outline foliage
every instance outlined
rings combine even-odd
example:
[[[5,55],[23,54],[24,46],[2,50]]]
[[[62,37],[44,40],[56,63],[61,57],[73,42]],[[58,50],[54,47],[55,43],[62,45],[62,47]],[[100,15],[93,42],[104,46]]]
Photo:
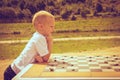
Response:
[[[55,36],[53,37],[61,37],[62,34],[62,37],[68,37],[81,36],[85,35],[83,36],[109,36],[107,35],[112,36],[116,36],[120,35],[119,33],[120,31],[120,25],[119,20],[120,22],[120,17],[117,17],[113,18],[98,18],[82,19],[74,21],[75,20],[71,21],[56,21],[55,26],[55,30],[54,34]],[[6,40],[10,39],[14,40],[19,39],[26,39],[30,38],[35,31],[35,30],[31,23],[9,23],[5,24],[7,23],[3,23],[1,24],[0,25],[0,40]],[[20,34],[14,35],[14,32],[20,32]]]
[[[7,17],[14,18],[15,18],[19,20],[19,19],[21,20],[26,19],[30,20],[34,14],[36,12],[40,10],[45,10],[50,12],[54,15],[56,16],[60,16],[63,19],[67,20],[71,19],[71,16],[78,15],[79,15],[84,18],[90,17],[87,15],[90,14],[93,16],[97,16],[99,15],[104,17],[104,15],[107,16],[105,15],[114,16],[119,16],[120,14],[120,8],[119,10],[120,3],[119,5],[120,0],[1,0],[0,3],[0,18],[3,19],[7,19],[5,18],[10,19]],[[77,19],[79,19],[78,17]]]
[[[4,19],[2,18],[8,19],[12,19],[16,18],[16,15],[14,9],[10,7],[5,7],[7,8],[0,8],[0,19]]]

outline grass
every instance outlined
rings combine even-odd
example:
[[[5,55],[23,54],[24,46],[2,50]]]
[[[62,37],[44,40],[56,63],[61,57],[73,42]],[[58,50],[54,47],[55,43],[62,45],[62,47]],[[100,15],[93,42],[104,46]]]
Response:
[[[53,33],[53,38],[64,38],[68,37],[66,38],[73,37],[85,37],[88,36],[86,37],[100,36],[119,36],[120,34],[120,32],[118,31],[111,31],[113,32],[109,31],[107,32],[74,32],[60,33]],[[8,34],[6,35],[0,35],[0,41],[5,40],[29,40],[31,38],[32,34],[31,34],[27,36],[17,35]]]
[[[74,37],[95,36],[119,36],[120,28],[120,22],[119,24],[120,18],[118,17],[114,17],[116,18],[98,18],[86,19],[82,19],[75,21],[58,21],[56,22],[55,33],[53,35],[54,38],[59,38]],[[93,50],[98,49],[110,48],[111,47],[120,46],[120,40],[118,39],[112,39],[108,40],[88,40],[82,41],[84,40],[76,41],[72,41],[54,42],[53,53],[58,53],[73,52],[77,52]],[[31,23],[8,23],[6,24],[0,24],[0,40],[8,40],[25,39],[30,39],[30,38],[35,31]],[[16,43],[14,44],[0,44],[0,59],[12,58],[12,59],[17,57],[25,46],[27,44]],[[71,31],[69,32],[58,33],[58,31]],[[74,30],[79,30],[79,32],[70,32]],[[20,32],[19,34],[15,34],[14,32]]]
[[[111,39],[107,40],[107,39],[105,40],[85,40],[71,41],[55,42],[54,43],[52,52],[53,54],[55,53],[59,53],[63,54],[61,53],[76,52],[89,51],[93,51],[99,49],[104,49],[114,47],[120,46],[120,39]],[[0,44],[1,45],[0,48],[0,59],[8,59],[6,58],[12,59],[17,57],[24,48],[26,44],[16,43],[17,44],[13,43],[15,44]]]
[[[25,46],[25,44],[22,44],[19,43],[15,44],[0,44],[1,45],[0,48],[0,59],[12,59],[17,57]]]
[[[87,37],[85,36],[90,37],[91,37],[95,36],[93,37],[98,36],[119,36],[120,34],[120,32],[118,31],[111,31],[113,32],[110,31],[108,32],[79,32],[71,33],[73,32],[63,33],[59,33],[55,34],[57,33],[53,34],[54,39],[55,38],[64,38],[68,37],[66,38],[73,37]]]
[[[114,17],[116,18],[100,18],[86,19],[88,20],[84,19],[83,19],[75,21],[56,21],[55,31],[54,35],[55,39],[57,37],[66,37],[67,34],[67,37],[80,36],[96,36],[103,35],[101,36],[111,35],[109,36],[114,35],[119,35],[120,29],[120,22],[119,24],[120,18],[118,17]],[[6,24],[0,24],[0,38],[1,38],[0,40],[4,40],[19,39],[29,39],[35,31],[35,30],[32,25],[31,23],[10,23]],[[71,31],[73,30],[78,30],[81,32],[75,33],[74,31],[74,35],[72,32],[66,33],[58,33],[56,32],[63,31]],[[20,32],[20,34],[14,34],[14,32]],[[112,33],[109,32],[112,31]],[[96,33],[97,30],[97,35]],[[117,33],[116,31],[117,29]],[[90,35],[89,33],[90,31]]]
[[[74,30],[78,29],[82,31],[91,31],[95,29],[99,30],[97,31],[101,30],[105,30],[116,29],[120,29],[120,22],[119,24],[120,18],[93,18],[91,19],[86,19],[88,20],[83,19],[75,21],[65,21],[57,22],[56,25],[56,31],[59,30]]]
[[[98,49],[102,49],[100,50],[112,47],[120,46],[120,39],[111,39],[109,40],[83,40],[73,41],[55,42],[54,45],[53,49],[53,53],[58,53],[73,52],[78,52],[89,51],[93,51]]]
[[[87,31],[85,30],[89,31],[95,29],[101,30],[116,29],[120,29],[120,22],[119,24],[120,18],[118,17],[114,17],[116,18],[98,18],[86,19],[88,20],[84,19],[73,21],[56,21],[55,28],[56,31],[61,30],[74,30],[78,29],[82,31]],[[24,34],[24,33],[29,32],[33,32],[35,31],[31,23],[8,23],[6,24],[0,24],[0,32],[7,32],[11,33],[9,32],[19,31]]]
[[[56,24],[55,31],[56,31],[53,35],[54,38],[74,37],[93,36],[120,36],[119,31],[120,33],[120,18],[118,17],[116,18],[98,18],[90,19],[84,20],[86,19],[82,19],[75,21],[60,21],[56,22]],[[106,39],[104,40],[86,40],[70,41],[54,42],[52,53],[54,54],[57,53],[61,53],[76,52],[89,51],[100,50],[109,48],[116,47],[120,46],[120,39]],[[24,39],[28,39],[31,37],[35,30],[32,25],[31,23],[13,23],[3,24],[4,23],[0,24],[0,40],[7,40]],[[19,43],[15,43],[13,44],[0,44],[0,64],[1,62],[0,71],[1,73],[0,78],[3,79],[3,77],[2,75],[5,69],[13,60],[13,59],[17,57],[24,48],[26,44],[24,42],[23,44]],[[73,30],[77,30],[81,31],[76,33],[69,32],[65,33],[57,33],[57,31],[71,31]],[[20,32],[20,34],[14,34],[14,32]],[[94,31],[97,30],[97,32]],[[112,30],[114,31],[111,31]]]
[[[0,24],[0,37],[3,39],[10,39],[14,38],[18,39],[16,38],[20,39],[18,38],[23,38],[23,39],[27,37],[30,37],[33,33],[35,31],[33,27],[32,28],[32,24],[28,23],[9,23],[5,24]],[[20,32],[20,34],[14,34],[14,32]]]

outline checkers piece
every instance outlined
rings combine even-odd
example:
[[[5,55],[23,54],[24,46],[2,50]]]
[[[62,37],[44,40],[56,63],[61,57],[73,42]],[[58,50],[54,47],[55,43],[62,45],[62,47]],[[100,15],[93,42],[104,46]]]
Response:
[[[101,55],[97,56],[57,56],[53,55],[51,59],[46,66],[44,71],[47,72],[120,72],[120,56],[116,55],[108,56],[99,56]]]

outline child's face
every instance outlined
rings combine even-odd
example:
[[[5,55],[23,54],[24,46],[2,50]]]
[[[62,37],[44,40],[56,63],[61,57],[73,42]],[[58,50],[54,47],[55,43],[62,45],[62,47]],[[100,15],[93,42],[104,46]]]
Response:
[[[43,29],[43,34],[47,36],[51,34],[54,30],[55,23],[55,19],[54,18],[50,18],[48,23],[47,21],[44,26],[43,24],[43,26],[42,31]]]

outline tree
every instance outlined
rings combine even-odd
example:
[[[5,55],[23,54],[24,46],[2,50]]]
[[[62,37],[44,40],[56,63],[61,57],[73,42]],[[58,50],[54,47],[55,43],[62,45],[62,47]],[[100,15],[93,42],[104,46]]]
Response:
[[[4,4],[4,2],[2,1],[0,1],[0,6],[1,8]]]
[[[46,6],[44,2],[43,1],[37,4],[38,11],[39,10],[45,10]]]
[[[20,1],[14,0],[12,0],[11,3],[13,6],[17,6],[19,2]]]
[[[29,9],[23,9],[22,12],[23,15],[24,13],[24,17],[27,18],[31,18],[32,16],[32,15]]]
[[[8,7],[4,8],[0,8],[0,18],[5,19],[12,19],[16,18],[16,14],[15,13],[14,8]]]
[[[71,4],[72,3],[71,0],[64,0],[65,2],[66,3]]]
[[[21,1],[20,5],[20,9],[23,10],[25,7],[25,1]]]
[[[74,14],[71,19],[72,20],[76,20],[77,18]]]
[[[98,12],[102,12],[103,8],[101,4],[99,2],[96,6],[96,11]]]
[[[79,2],[85,3],[87,1],[85,0],[77,0],[77,4]]]
[[[76,14],[80,14],[81,10],[80,8],[78,9]]]
[[[54,1],[50,1],[46,4],[49,6],[55,6],[55,5]]]
[[[18,19],[22,19],[26,16],[21,12],[17,14]]]
[[[32,14],[35,14],[37,11],[36,7],[34,5],[30,4],[29,6],[28,4],[28,8]]]
[[[62,6],[66,5],[66,2],[64,0],[61,2]]]
[[[81,16],[86,19],[87,18],[87,14],[90,14],[90,11],[86,9],[86,10],[81,11]]]
[[[62,18],[66,20],[67,19],[68,19],[72,12],[71,9],[70,11],[66,11],[66,12],[62,14]]]

